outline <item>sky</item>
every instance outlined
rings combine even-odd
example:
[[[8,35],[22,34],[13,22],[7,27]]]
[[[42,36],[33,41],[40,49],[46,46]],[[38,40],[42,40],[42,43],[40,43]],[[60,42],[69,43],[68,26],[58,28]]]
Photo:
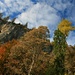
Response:
[[[41,25],[46,26],[49,28],[50,32],[50,41],[53,41],[53,36],[54,32],[57,28],[58,24],[60,23],[63,18],[67,19],[72,22],[72,25],[75,26],[75,0],[0,0],[0,12],[3,13],[4,16],[10,16],[10,20],[16,17],[15,23],[17,23],[26,24],[28,21],[28,27],[30,28],[37,27]],[[71,31],[68,37],[67,38],[67,43],[70,45],[75,45],[75,40],[74,42],[75,38],[75,31]]]

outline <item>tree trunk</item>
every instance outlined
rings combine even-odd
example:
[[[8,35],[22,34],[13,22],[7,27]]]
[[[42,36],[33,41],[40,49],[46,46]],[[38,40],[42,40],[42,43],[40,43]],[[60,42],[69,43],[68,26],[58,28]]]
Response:
[[[34,63],[35,59],[35,51],[32,58],[32,64],[31,62],[30,68],[28,74],[29,75],[30,75],[33,68]]]

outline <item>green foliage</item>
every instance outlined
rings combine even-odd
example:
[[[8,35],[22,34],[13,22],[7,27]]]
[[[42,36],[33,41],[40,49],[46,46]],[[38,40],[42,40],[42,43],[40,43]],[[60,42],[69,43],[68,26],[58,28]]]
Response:
[[[56,30],[54,34],[54,54],[58,57],[61,55],[59,54],[63,54],[64,56],[66,45],[66,38],[62,32],[59,31],[61,30]]]
[[[55,74],[54,65],[53,64],[49,64],[49,65],[46,71],[45,75],[57,75]]]
[[[64,65],[65,55],[66,42],[66,38],[64,34],[59,30],[56,30],[54,34],[54,52],[55,56],[54,67],[56,75],[64,75],[65,71]]]
[[[65,70],[64,61],[64,56],[60,56],[56,58],[54,62],[54,67],[55,75],[64,75],[65,74]]]

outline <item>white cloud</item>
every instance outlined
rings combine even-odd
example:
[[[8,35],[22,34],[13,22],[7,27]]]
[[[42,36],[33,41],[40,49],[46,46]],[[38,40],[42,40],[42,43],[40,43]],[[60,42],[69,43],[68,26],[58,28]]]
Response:
[[[24,12],[20,15],[18,17],[15,22],[22,22],[24,25],[27,21],[29,24],[30,29],[31,28],[35,26],[36,27],[38,27],[40,25],[47,25],[50,29],[52,26],[56,27],[56,25],[60,19],[60,15],[59,17],[56,13],[58,12],[56,10],[48,5],[45,5],[43,4],[38,3],[36,4],[32,7],[28,9],[28,10]],[[53,23],[53,21],[54,21],[54,22]]]

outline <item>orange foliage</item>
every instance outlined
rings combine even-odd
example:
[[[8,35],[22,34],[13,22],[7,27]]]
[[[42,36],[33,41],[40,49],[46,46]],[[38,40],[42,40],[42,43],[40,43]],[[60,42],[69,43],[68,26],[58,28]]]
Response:
[[[5,48],[5,49],[9,49],[13,46],[18,43],[18,41],[13,39],[13,40],[6,43],[1,46]]]
[[[13,40],[8,42],[7,42],[1,45],[0,46],[0,59],[3,59],[4,55],[5,55],[6,51],[12,49],[10,48],[19,42],[17,40]]]
[[[4,47],[0,47],[0,59],[2,59],[5,52],[5,48]]]

